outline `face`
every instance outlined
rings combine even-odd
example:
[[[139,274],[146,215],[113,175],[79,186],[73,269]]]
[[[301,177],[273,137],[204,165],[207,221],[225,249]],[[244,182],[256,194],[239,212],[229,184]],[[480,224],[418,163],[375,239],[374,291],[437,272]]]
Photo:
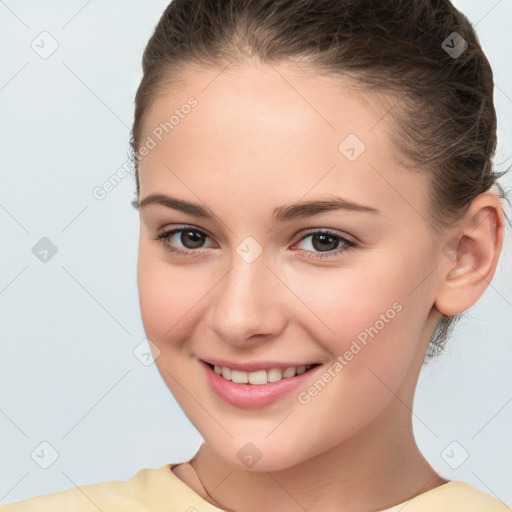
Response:
[[[437,244],[427,221],[427,177],[400,166],[390,140],[386,106],[368,93],[359,92],[340,81],[288,66],[247,65],[236,69],[188,71],[182,84],[156,99],[147,115],[141,140],[148,147],[139,163],[141,224],[138,269],[138,282],[142,319],[160,373],[183,410],[215,452],[230,465],[246,470],[245,453],[261,456],[256,470],[277,470],[290,467],[348,441],[354,434],[385,420],[398,402],[397,396],[410,401],[427,345],[439,315],[434,310]],[[201,361],[256,370],[279,366],[317,365],[302,374],[264,385],[227,382]],[[324,202],[312,207],[290,208],[296,204]],[[179,201],[195,204],[197,208],[179,206]]]

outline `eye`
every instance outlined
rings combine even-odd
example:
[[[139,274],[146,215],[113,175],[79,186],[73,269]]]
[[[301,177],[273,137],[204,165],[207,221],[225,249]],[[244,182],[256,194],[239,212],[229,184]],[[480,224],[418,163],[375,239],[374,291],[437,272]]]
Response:
[[[315,251],[321,251],[319,252],[312,252],[310,248],[306,250],[312,254],[306,257],[312,259],[322,259],[328,257],[332,257],[348,251],[357,247],[358,243],[352,240],[350,240],[330,230],[318,230],[307,233],[298,241],[301,242],[311,237],[311,240],[306,244]]]
[[[306,256],[311,259],[322,259],[328,257],[332,257],[348,251],[357,247],[358,243],[356,241],[350,240],[331,230],[321,230],[311,231],[303,236],[298,243],[311,238],[307,245],[311,248],[303,249],[310,255]],[[205,232],[193,226],[181,226],[170,230],[166,230],[154,237],[155,240],[159,240],[162,244],[166,251],[185,256],[192,256],[194,252],[201,252],[196,249],[202,249],[205,240],[209,238]]]
[[[167,230],[157,235],[154,239],[159,240],[167,251],[169,252],[187,256],[191,254],[196,249],[202,248],[202,245],[208,237],[206,233],[192,226],[180,227]],[[182,244],[183,248],[182,248],[177,244]]]

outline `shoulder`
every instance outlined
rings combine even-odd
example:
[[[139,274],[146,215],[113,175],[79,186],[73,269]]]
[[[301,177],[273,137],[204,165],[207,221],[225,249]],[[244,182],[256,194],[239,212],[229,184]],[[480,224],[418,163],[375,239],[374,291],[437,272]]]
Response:
[[[0,512],[39,512],[43,510],[55,512],[101,512],[120,512],[149,510],[146,505],[158,506],[161,499],[169,499],[162,496],[168,488],[164,484],[169,482],[166,474],[170,465],[166,465],[156,468],[142,468],[128,480],[114,480],[75,486],[64,490],[32,497],[24,500],[0,506]]]
[[[411,512],[512,512],[512,509],[503,502],[463,481],[451,481],[447,483],[418,496],[406,502],[388,509],[382,512],[398,512],[407,504],[407,510]]]

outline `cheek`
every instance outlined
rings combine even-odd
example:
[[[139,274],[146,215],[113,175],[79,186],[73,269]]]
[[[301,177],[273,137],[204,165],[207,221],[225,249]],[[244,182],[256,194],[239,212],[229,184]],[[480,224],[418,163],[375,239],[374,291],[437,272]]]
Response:
[[[326,447],[334,440],[350,435],[372,420],[391,403],[405,378],[417,345],[413,324],[409,321],[410,301],[407,297],[406,279],[397,264],[395,268],[388,264],[386,274],[375,268],[366,271],[366,278],[354,269],[333,273],[323,278],[318,273],[315,279],[299,280],[298,275],[295,283],[301,282],[300,290],[294,289],[300,297],[308,297],[305,301],[310,309],[299,321],[301,330],[307,330],[310,337],[331,355],[332,362],[312,387],[300,390],[299,402],[301,406],[294,421],[304,429],[308,428],[312,410],[319,411],[316,421],[322,424]],[[332,418],[341,419],[333,424]]]
[[[393,310],[393,305],[404,298],[401,283],[392,277],[394,270],[387,267],[385,272],[380,271],[374,261],[359,263],[346,268],[336,269],[319,268],[309,272],[297,272],[294,276],[289,276],[288,281],[294,283],[294,292],[304,303],[308,310],[308,315],[302,316],[304,324],[315,330],[313,339],[324,340],[332,349],[332,353],[349,348],[350,341],[362,333],[360,338],[364,341],[364,332],[376,323],[379,331],[384,331],[397,316],[397,305]],[[384,324],[381,315],[387,320]]]
[[[397,387],[412,358],[421,356],[418,349],[422,334],[421,329],[432,306],[429,302],[429,294],[422,285],[415,290],[416,283],[422,280],[418,277],[430,266],[428,253],[414,258],[383,252],[373,253],[371,259],[361,261],[349,268],[327,272],[323,268],[315,273],[296,275],[292,280],[295,284],[294,290],[299,297],[304,297],[308,310],[300,321],[302,328],[309,331],[310,337],[325,348],[335,359],[341,355],[344,375],[364,381],[366,386],[372,383],[383,386],[369,370],[380,376],[393,387]]]
[[[155,254],[155,249],[140,243],[137,271],[137,276],[141,316],[147,337],[159,345],[178,344],[181,338],[190,328],[188,324],[192,316],[190,311],[200,298],[202,289],[206,292],[207,288],[201,279],[191,271],[185,271],[183,267],[174,267],[165,262],[165,256]]]
[[[141,316],[146,336],[159,349],[153,353],[156,366],[167,386],[184,411],[189,411],[189,396],[180,383],[188,382],[189,378],[188,355],[186,342],[197,323],[196,308],[201,297],[209,288],[199,276],[183,267],[170,265],[165,259],[165,254],[158,253],[162,249],[149,246],[142,242],[139,247],[137,276]]]

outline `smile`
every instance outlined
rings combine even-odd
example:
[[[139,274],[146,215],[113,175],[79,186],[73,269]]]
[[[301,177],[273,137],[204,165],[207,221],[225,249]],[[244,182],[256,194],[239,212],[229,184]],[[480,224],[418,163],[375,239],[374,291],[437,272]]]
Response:
[[[322,364],[310,364],[293,367],[272,368],[253,371],[234,370],[228,367],[216,365],[198,360],[205,374],[206,381],[214,394],[224,402],[232,406],[245,409],[254,409],[268,406],[290,395],[296,389],[309,384],[323,368]]]
[[[313,365],[309,364],[304,366],[285,368],[287,369],[274,368],[267,370],[261,370],[250,372],[236,370],[226,367],[222,367],[215,365],[213,367],[215,373],[221,376],[226,380],[241,384],[263,385],[268,383],[277,382],[284,378],[291,378],[301,374],[310,369]]]

